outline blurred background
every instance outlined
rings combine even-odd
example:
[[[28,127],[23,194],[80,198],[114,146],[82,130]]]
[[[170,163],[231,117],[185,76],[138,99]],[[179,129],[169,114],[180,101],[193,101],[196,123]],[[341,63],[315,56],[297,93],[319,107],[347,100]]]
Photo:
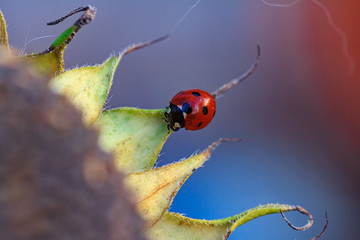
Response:
[[[171,38],[148,48],[130,54],[122,60],[116,73],[107,108],[129,106],[152,109],[165,107],[174,94],[185,89],[198,88],[211,92],[226,82],[246,71],[255,60],[257,42],[261,44],[262,54],[259,67],[251,77],[217,101],[217,113],[211,124],[205,129],[193,132],[184,130],[174,133],[165,145],[157,164],[159,166],[188,157],[197,150],[206,148],[209,144],[220,137],[242,137],[243,143],[226,143],[218,147],[204,167],[194,173],[180,191],[170,210],[183,213],[190,217],[204,219],[215,219],[230,216],[261,204],[272,203],[285,203],[303,206],[313,214],[316,223],[309,231],[297,232],[289,228],[279,214],[259,218],[240,227],[231,235],[230,239],[256,240],[265,239],[308,239],[320,233],[325,223],[324,211],[328,211],[330,224],[323,239],[360,239],[359,227],[360,165],[360,63],[359,2],[354,0],[337,1],[333,0],[323,1],[329,12],[325,12],[317,1],[301,1],[290,7],[271,7],[260,1],[217,1],[213,0],[201,1],[180,24],[175,25],[196,1],[167,1],[163,0],[145,1],[49,1],[1,0],[0,7],[7,21],[10,44],[20,50],[30,39],[50,35],[54,36],[30,42],[26,48],[27,53],[41,51],[47,48],[53,40],[77,19],[78,15],[56,26],[46,26],[46,22],[56,19],[78,6],[92,4],[98,9],[96,19],[89,25],[84,27],[69,46],[65,54],[65,68],[99,63],[130,44],[150,40],[171,32]],[[305,224],[307,219],[299,213],[287,213],[288,218],[296,225]],[[273,3],[287,4],[292,1],[274,1]],[[340,29],[332,27],[329,16]],[[344,37],[341,32],[346,34],[347,42],[344,50]]]

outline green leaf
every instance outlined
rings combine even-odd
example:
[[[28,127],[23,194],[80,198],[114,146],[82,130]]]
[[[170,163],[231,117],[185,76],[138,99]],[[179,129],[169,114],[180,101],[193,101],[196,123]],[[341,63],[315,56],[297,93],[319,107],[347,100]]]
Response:
[[[63,94],[79,109],[82,110],[84,123],[87,125],[91,125],[96,120],[100,114],[106,101],[112,82],[113,76],[121,58],[121,56],[113,56],[106,60],[103,64],[95,66],[88,66],[70,70],[59,75],[50,80],[50,86],[55,92]]]
[[[8,38],[6,26],[6,22],[2,12],[0,9],[0,45],[3,45],[9,52]]]
[[[265,205],[261,205],[234,216],[217,220],[202,220],[189,218],[177,213],[167,212],[164,215],[155,225],[147,230],[146,233],[150,240],[166,240],[170,239],[175,240],[215,240],[228,239],[229,235],[239,226],[259,217],[280,212],[294,211],[298,211],[309,216],[310,218],[307,225],[304,226],[302,230],[308,229],[312,224],[312,217],[306,210],[299,206],[295,206],[280,204],[269,204]]]
[[[205,161],[210,157],[210,153],[214,149],[214,145],[210,145],[210,147],[204,151],[188,158],[188,159],[161,167],[142,172],[130,174],[125,178],[125,181],[130,188],[134,191],[137,201],[138,211],[146,221],[146,228],[148,228],[155,224],[169,208],[175,196],[188,177],[197,169],[202,166]],[[216,145],[220,143],[217,141]]]
[[[113,153],[116,164],[118,168],[127,173],[136,172],[149,169],[153,166],[163,145],[171,133],[167,128],[167,124],[163,119],[165,109],[151,110],[124,107],[122,108],[108,110],[103,112],[95,123],[94,126],[100,130],[100,137],[99,142],[102,147],[106,150]]]

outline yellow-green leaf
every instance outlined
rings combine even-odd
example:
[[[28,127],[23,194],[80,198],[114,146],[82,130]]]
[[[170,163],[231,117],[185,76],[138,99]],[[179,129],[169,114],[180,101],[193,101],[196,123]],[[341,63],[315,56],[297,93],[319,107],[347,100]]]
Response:
[[[148,227],[149,227],[156,223],[170,206],[176,194],[188,177],[205,162],[209,155],[206,153],[200,153],[180,162],[171,164],[161,167],[142,172],[130,174],[126,178],[126,182],[134,192],[136,196],[138,209],[140,213],[146,221]]]
[[[160,220],[145,232],[150,240],[169,240],[167,239],[176,240],[217,240],[228,239],[229,235],[235,230],[235,228],[247,222],[259,217],[266,215],[282,212],[293,211],[298,211],[310,217],[309,221],[301,230],[307,229],[312,226],[313,221],[312,217],[306,210],[299,206],[295,206],[280,204],[269,204],[265,205],[261,205],[234,216],[217,220],[202,220],[189,218],[177,213],[166,212]]]
[[[99,144],[106,150],[113,153],[117,167],[123,171],[130,173],[150,169],[154,164],[163,145],[171,133],[167,128],[167,123],[163,120],[164,116],[164,109],[152,110],[148,110],[124,107],[122,108],[108,110],[103,112],[95,123],[94,126],[100,130],[100,137]]]
[[[188,177],[197,169],[203,165],[205,161],[209,158],[212,151],[221,142],[233,140],[235,139],[219,139],[219,140],[210,145],[206,150],[198,154],[192,156],[185,160],[157,168],[142,172],[130,174],[125,178],[127,184],[134,192],[136,196],[138,209],[140,213],[146,221],[146,227],[148,228],[155,224],[168,209],[170,206],[175,196]]]
[[[0,45],[3,45],[7,50],[9,49],[8,42],[8,37],[6,27],[6,22],[1,10],[0,11]]]
[[[81,110],[82,110],[84,123],[88,125],[92,124],[97,119],[101,112],[106,101],[112,82],[115,71],[122,56],[113,56],[106,60],[103,64],[95,66],[88,66],[70,70],[63,73],[51,79],[50,86],[55,92],[63,94],[76,106]]]
[[[63,45],[50,52],[44,54],[40,54],[36,53],[22,56],[21,59],[22,59],[28,62],[34,66],[34,67],[40,74],[45,75],[52,77],[60,74],[64,72],[64,61],[63,57],[66,46],[67,45]]]

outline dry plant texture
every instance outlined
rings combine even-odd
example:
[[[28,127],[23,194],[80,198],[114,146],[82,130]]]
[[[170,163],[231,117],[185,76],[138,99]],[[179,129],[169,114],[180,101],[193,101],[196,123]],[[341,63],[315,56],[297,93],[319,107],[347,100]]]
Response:
[[[0,239],[10,240],[15,239],[50,239],[54,240],[59,239],[128,239],[146,239],[141,235],[142,220],[136,213],[135,207],[122,183],[123,175],[116,170],[111,157],[100,149],[97,144],[97,133],[84,127],[80,114],[65,98],[50,91],[45,81],[33,73],[26,65],[18,63],[7,55],[5,51],[0,51],[0,210]]]

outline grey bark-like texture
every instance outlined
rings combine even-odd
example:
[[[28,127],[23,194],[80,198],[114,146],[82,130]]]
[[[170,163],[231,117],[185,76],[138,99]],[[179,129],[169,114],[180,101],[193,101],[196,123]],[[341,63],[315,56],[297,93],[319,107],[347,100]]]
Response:
[[[129,192],[124,187],[122,182],[123,176],[115,169],[111,156],[102,151],[98,146],[96,132],[88,129],[83,125],[80,113],[62,97],[49,90],[45,80],[35,75],[29,67],[8,57],[4,52],[0,51],[0,239],[13,240],[18,239],[36,240],[43,239],[74,239],[78,240],[107,239],[144,239],[141,232],[142,220],[137,214]]]

